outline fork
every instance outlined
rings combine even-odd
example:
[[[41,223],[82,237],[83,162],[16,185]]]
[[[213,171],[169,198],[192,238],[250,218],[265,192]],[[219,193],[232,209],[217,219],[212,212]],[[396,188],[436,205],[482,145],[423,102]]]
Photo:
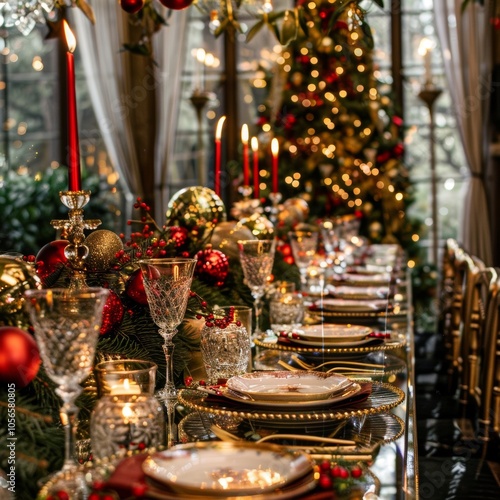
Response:
[[[292,353],[291,358],[292,360],[305,369],[311,370],[315,370],[319,368],[333,364],[344,366],[348,365],[354,368],[362,370],[362,366],[366,369],[372,368],[373,369],[381,369],[381,364],[374,364],[366,363],[351,361],[337,360],[333,360],[327,361],[318,365],[314,365],[306,362],[301,359],[296,355]]]

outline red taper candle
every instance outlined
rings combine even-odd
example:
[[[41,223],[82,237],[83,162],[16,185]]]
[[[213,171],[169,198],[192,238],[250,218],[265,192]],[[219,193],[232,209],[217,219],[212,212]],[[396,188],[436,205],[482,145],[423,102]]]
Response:
[[[217,195],[220,196],[220,184],[221,162],[221,144],[222,130],[226,117],[222,116],[219,120],[217,124],[215,138],[215,161],[214,184],[214,190]]]
[[[66,41],[68,49],[66,53],[67,98],[68,136],[68,165],[69,191],[77,191],[81,190],[81,182],[80,159],[78,131],[77,111],[76,100],[75,73],[74,57],[73,53],[76,48],[76,40],[65,19],[63,22]]]
[[[247,124],[243,124],[241,131],[241,138],[243,146],[243,186],[249,186],[249,143],[248,145],[249,137],[249,133]]]
[[[277,138],[273,138],[271,142],[272,162],[272,189],[273,193],[278,193],[278,161],[279,147],[279,143]]]
[[[259,146],[257,137],[252,137],[251,142],[251,146],[253,154],[253,173],[254,195],[254,199],[260,199],[259,174],[259,159],[258,150]]]

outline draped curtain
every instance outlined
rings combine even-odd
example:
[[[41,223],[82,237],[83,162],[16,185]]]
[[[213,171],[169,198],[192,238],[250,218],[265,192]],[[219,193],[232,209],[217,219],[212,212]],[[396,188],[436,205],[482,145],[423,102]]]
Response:
[[[170,196],[169,181],[174,164],[174,152],[175,132],[178,119],[179,105],[181,98],[181,77],[186,56],[188,9],[178,11],[171,11],[171,16],[168,20],[168,26],[155,35],[153,41],[153,48],[158,67],[158,83],[157,104],[160,111],[157,116],[155,151],[155,182],[156,216],[157,220],[163,220],[166,209],[166,205]]]
[[[436,28],[442,49],[446,75],[457,123],[470,173],[470,177],[466,190],[462,220],[460,240],[466,249],[489,265],[492,260],[492,248],[484,176],[487,167],[489,146],[488,121],[491,69],[491,29],[488,14],[491,0],[485,0],[484,6],[474,1],[470,1],[464,10],[462,7],[463,0],[440,0],[434,2]]]
[[[70,9],[74,12],[74,21],[78,39],[78,45],[95,115],[112,164],[122,180],[129,209],[137,196],[153,197],[156,218],[162,215],[164,188],[172,154],[178,108],[183,57],[183,45],[187,11],[176,11],[169,19],[168,25],[153,35],[154,53],[154,65],[141,64],[141,56],[132,56],[137,59],[132,63],[122,47],[128,33],[129,19],[115,0],[99,0],[92,3],[96,19],[95,27],[78,9]],[[154,109],[147,112],[143,96],[147,91],[155,94]],[[152,162],[143,163],[149,155]],[[153,170],[145,174],[144,168]]]

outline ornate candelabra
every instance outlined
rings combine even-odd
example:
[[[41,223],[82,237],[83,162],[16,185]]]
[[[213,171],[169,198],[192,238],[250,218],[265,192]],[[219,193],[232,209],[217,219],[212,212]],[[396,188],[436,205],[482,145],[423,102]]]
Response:
[[[85,239],[84,229],[94,230],[101,224],[101,220],[95,219],[85,221],[83,216],[84,212],[83,207],[86,206],[90,199],[91,191],[80,190],[78,191],[62,191],[59,193],[61,201],[69,210],[68,216],[68,220],[52,220],[51,224],[55,229],[62,230],[69,242],[65,248],[64,253],[67,259],[72,272],[70,283],[70,288],[83,288],[87,286],[86,281],[86,269],[85,260],[89,252],[88,247],[83,243]]]
[[[435,145],[435,125],[433,108],[435,102],[441,94],[442,90],[431,83],[427,81],[418,96],[426,105],[429,111],[429,129],[430,151],[431,186],[431,211],[433,223],[432,226],[432,263],[437,265],[438,261],[438,228],[437,179],[436,168]]]

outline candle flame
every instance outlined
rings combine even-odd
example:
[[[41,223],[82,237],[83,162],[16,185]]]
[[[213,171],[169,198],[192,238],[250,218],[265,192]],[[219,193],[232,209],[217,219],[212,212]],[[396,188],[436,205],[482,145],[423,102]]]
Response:
[[[277,157],[279,150],[279,143],[277,138],[273,138],[271,142],[271,151],[273,156],[276,157]]]
[[[258,140],[256,137],[252,137],[251,140],[251,147],[253,152],[257,152],[259,147]]]
[[[434,49],[435,45],[435,43],[430,39],[425,37],[421,39],[418,49],[418,53],[420,56],[424,56],[429,52],[430,52]]]
[[[221,139],[222,131],[223,126],[226,119],[226,116],[222,116],[219,120],[217,124],[216,131],[216,139]]]
[[[76,47],[76,39],[66,20],[63,20],[63,24],[66,42],[67,43],[68,51],[72,53],[75,51]]]
[[[241,139],[244,145],[248,144],[249,136],[248,124],[243,124],[241,131]]]

